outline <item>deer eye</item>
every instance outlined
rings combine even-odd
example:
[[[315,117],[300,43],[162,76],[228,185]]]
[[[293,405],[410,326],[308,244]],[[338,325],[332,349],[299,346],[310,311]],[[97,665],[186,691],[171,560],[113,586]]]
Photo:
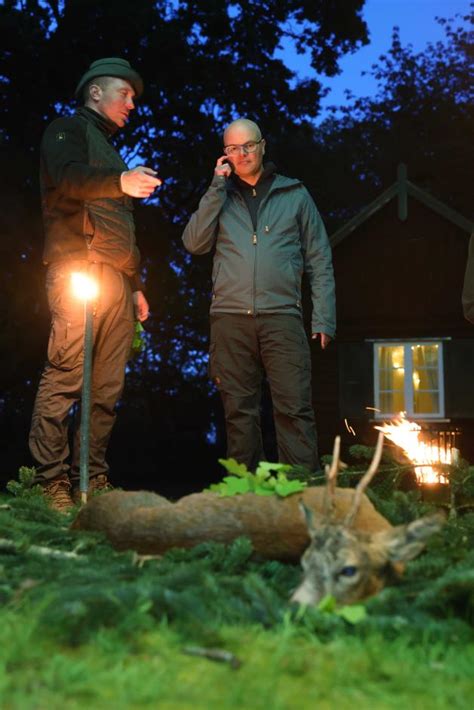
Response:
[[[348,566],[343,567],[340,572],[340,576],[341,575],[348,577],[352,577],[357,574],[358,569],[356,566],[352,566],[348,565]]]

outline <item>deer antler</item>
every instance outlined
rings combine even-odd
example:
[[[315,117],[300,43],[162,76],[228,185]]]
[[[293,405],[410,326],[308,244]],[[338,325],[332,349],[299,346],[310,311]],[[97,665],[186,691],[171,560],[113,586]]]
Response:
[[[326,483],[323,507],[323,514],[326,519],[331,519],[334,511],[334,502],[335,486],[338,473],[340,466],[340,436],[336,436],[334,443],[332,461],[330,466],[326,464],[325,469]]]
[[[345,526],[350,527],[352,524],[357,514],[361,502],[362,496],[365,490],[375,474],[378,468],[382,455],[384,435],[383,432],[379,432],[375,451],[370,466],[360,481],[355,490],[352,506],[344,521]]]

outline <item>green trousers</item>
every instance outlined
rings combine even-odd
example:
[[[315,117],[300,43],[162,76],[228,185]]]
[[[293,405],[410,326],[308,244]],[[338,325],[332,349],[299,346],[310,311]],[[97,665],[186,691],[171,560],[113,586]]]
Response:
[[[272,400],[279,458],[279,462],[305,466],[312,471],[319,469],[316,429],[312,405],[310,348],[300,316],[276,314],[254,316],[235,314],[219,313],[211,315],[211,325],[209,373],[220,392],[224,408],[227,439],[227,455],[246,465],[249,470],[254,470],[260,460],[266,460],[263,449],[260,416],[261,385],[264,373],[269,383]]]
[[[123,390],[126,363],[129,356],[133,335],[134,320],[132,296],[129,281],[124,275],[105,264],[89,264],[83,261],[52,264],[48,269],[46,281],[47,295],[52,318],[46,363],[40,380],[33,412],[29,441],[30,450],[37,469],[36,482],[45,482],[65,473],[74,481],[79,481],[80,434],[80,411],[76,417],[72,457],[68,441],[69,416],[72,406],[80,401],[83,376],[83,355],[85,312],[84,305],[73,295],[71,285],[71,272],[84,271],[98,281],[100,290],[95,309],[93,325],[93,351],[90,436],[90,477],[108,472],[108,466],[105,460],[106,451],[115,418],[115,406]]]

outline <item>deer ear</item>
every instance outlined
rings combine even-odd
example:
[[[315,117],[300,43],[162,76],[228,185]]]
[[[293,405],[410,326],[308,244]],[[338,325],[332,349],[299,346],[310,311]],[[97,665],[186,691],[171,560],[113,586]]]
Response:
[[[377,547],[379,545],[385,552],[387,559],[393,562],[400,561],[407,561],[415,558],[424,548],[428,539],[435,533],[439,531],[445,522],[446,518],[441,512],[415,520],[408,524],[395,527],[391,530],[382,532],[374,535],[373,541]]]
[[[315,530],[314,520],[314,516],[313,511],[306,506],[302,500],[299,504],[300,509],[302,512],[311,538]]]

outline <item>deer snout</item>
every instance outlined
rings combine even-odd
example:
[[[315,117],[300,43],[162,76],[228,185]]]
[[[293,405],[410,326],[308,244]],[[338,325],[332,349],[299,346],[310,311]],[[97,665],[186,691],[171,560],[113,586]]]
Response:
[[[308,580],[304,580],[295,591],[289,601],[303,605],[313,606],[318,604],[322,597],[320,593]]]

